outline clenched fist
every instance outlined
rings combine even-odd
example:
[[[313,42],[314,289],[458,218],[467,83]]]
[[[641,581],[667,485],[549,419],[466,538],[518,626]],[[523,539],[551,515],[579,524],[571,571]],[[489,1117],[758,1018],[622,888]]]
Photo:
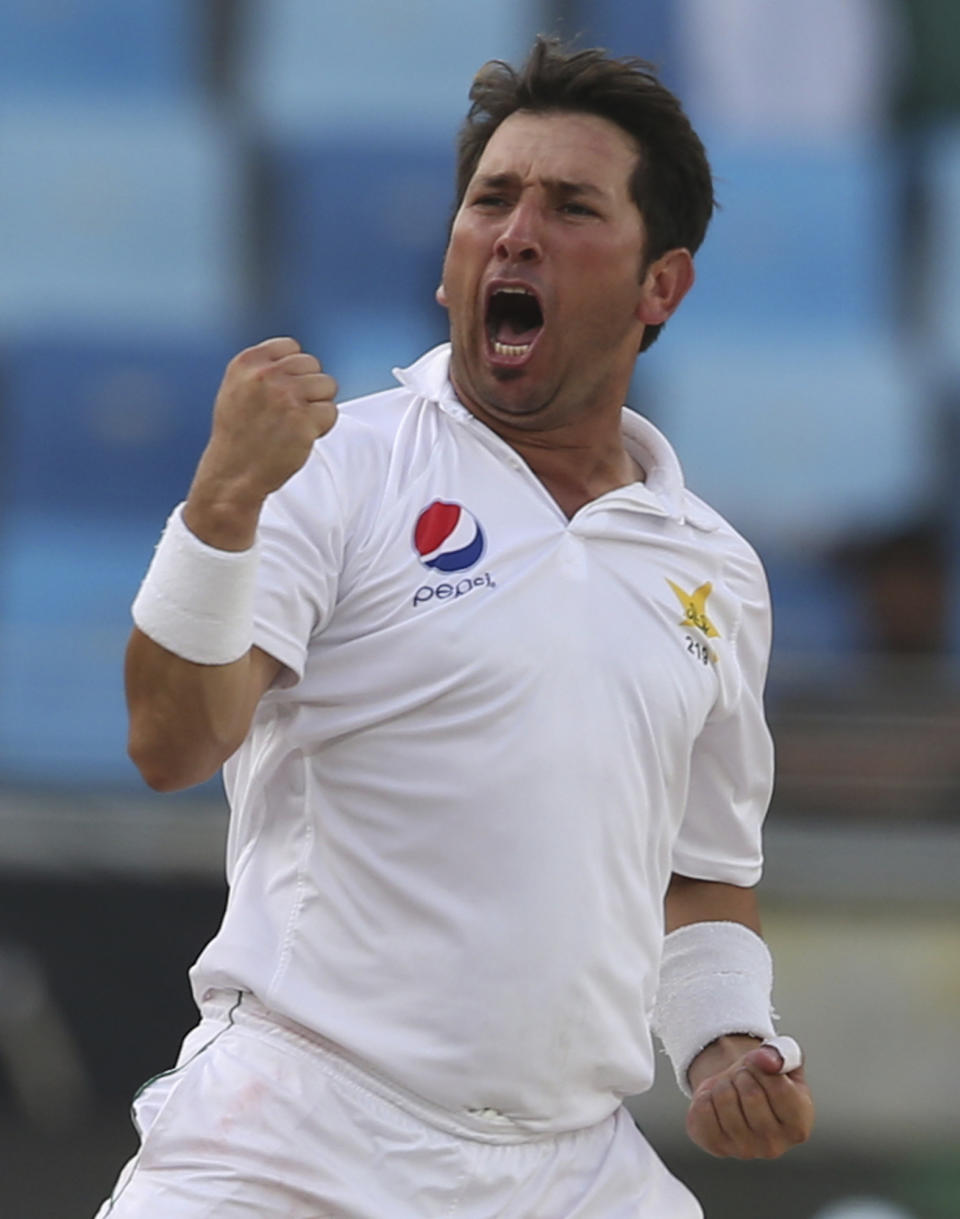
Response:
[[[332,428],[336,420],[336,384],[315,357],[303,351],[296,340],[286,337],[269,339],[238,354],[228,365],[215,402],[211,435],[196,472],[184,512],[185,523],[200,539],[220,549],[237,550],[251,546],[263,501],[304,465],[316,440]]]
[[[715,1156],[748,1159],[777,1157],[793,1146],[804,1142],[809,1138],[814,1122],[813,1104],[802,1066],[787,1074],[780,1074],[782,1060],[776,1048],[758,1045],[753,1038],[723,1038],[705,1051],[691,1066],[690,1079],[696,1086],[687,1117],[687,1131],[695,1143]],[[695,1068],[700,1071],[695,1082]]]

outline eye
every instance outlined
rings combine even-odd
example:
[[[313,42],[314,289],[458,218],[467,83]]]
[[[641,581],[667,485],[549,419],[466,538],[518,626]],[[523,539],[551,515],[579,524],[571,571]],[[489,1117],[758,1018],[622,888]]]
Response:
[[[503,196],[495,194],[485,194],[472,199],[471,206],[488,207],[493,208],[507,206],[507,201]]]
[[[574,202],[568,202],[560,206],[560,210],[570,215],[585,216],[597,216],[598,214],[595,210],[582,203]]]

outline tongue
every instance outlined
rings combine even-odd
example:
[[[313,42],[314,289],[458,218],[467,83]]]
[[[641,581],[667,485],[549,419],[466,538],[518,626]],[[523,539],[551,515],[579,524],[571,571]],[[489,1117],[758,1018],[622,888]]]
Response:
[[[532,342],[541,329],[540,325],[526,326],[518,320],[505,318],[499,324],[496,330],[495,337],[497,341],[511,345],[523,345]]]

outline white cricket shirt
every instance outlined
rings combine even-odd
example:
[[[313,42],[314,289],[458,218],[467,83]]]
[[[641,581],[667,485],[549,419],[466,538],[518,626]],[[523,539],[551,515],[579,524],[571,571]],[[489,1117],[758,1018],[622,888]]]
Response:
[[[283,677],[263,698],[248,737],[223,771],[232,810],[228,847],[229,900],[221,929],[192,970],[194,991],[238,986],[414,1093],[454,1111],[484,1111],[493,1125],[552,1132],[591,1124],[651,1084],[654,1066],[649,1026],[663,934],[662,901],[671,873],[750,886],[761,874],[760,826],[771,791],[772,750],[760,703],[770,635],[767,589],[757,556],[723,519],[685,490],[676,455],[652,425],[625,409],[623,434],[647,481],[608,493],[567,518],[518,454],[458,402],[448,380],[449,348],[443,345],[397,375],[402,387],[349,403],[302,470],[269,499],[262,520],[256,644],[286,665]]]

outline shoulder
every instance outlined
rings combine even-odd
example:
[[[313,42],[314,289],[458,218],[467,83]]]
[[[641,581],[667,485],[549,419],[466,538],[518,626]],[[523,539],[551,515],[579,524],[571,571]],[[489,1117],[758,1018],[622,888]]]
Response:
[[[769,593],[766,575],[761,558],[748,540],[719,512],[685,487],[684,492],[684,516],[688,525],[702,535],[715,554],[725,583],[742,601],[769,605]]]
[[[411,394],[403,388],[396,388],[344,402],[339,405],[337,419],[331,431],[316,441],[303,473],[303,482],[316,478],[329,478],[336,482],[348,482],[351,487],[381,485],[402,420],[411,405]]]
[[[393,442],[402,421],[415,397],[407,387],[399,386],[344,402],[339,407],[340,419],[346,426],[347,431],[364,432],[389,445]]]
[[[340,525],[346,537],[357,539],[368,535],[395,481],[396,451],[404,420],[417,402],[410,390],[400,387],[340,403],[337,419],[331,430],[316,440],[305,465],[267,500],[267,521],[285,519],[310,534]]]

